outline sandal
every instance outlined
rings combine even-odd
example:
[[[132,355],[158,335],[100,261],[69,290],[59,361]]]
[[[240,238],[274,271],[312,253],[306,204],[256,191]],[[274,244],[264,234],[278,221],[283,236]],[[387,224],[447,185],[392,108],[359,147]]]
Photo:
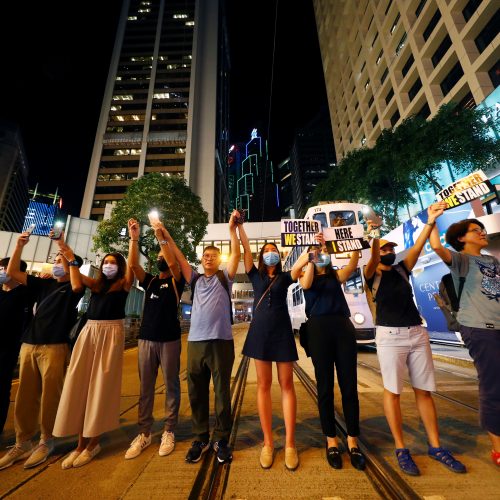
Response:
[[[420,472],[416,464],[413,460],[410,453],[409,449],[405,448],[400,448],[395,451],[399,466],[401,470],[407,474],[411,475],[416,476],[420,475]]]
[[[457,473],[466,473],[466,468],[464,464],[454,458],[451,452],[441,447],[436,447],[436,448],[429,446],[428,451],[428,455],[432,458],[438,461],[444,465],[450,470]]]
[[[500,467],[500,452],[495,452],[497,451],[493,450],[491,452],[491,458],[494,464]]]

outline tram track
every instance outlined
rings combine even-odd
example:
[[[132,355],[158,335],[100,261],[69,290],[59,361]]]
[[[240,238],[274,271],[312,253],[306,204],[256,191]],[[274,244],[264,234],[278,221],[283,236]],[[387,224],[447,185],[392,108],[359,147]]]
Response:
[[[358,437],[358,446],[364,454],[366,458],[366,473],[373,486],[381,498],[392,500],[416,500],[422,497],[392,469],[384,460],[373,453],[368,443]],[[310,396],[317,402],[318,395],[316,384],[306,372],[305,370],[296,363],[294,363],[294,372]],[[347,427],[342,417],[335,410],[336,427],[346,449],[347,449]]]
[[[231,463],[219,463],[214,452],[208,452],[205,455],[188,498],[191,500],[219,500],[223,498],[230,472]],[[229,446],[234,449],[237,433],[242,404],[244,396],[249,364],[249,357],[243,356],[237,371],[231,387],[231,414],[233,423],[229,441]]]
[[[460,406],[476,413],[480,410],[476,407],[468,404],[464,402],[442,393],[438,391],[433,391],[432,394],[439,398],[447,401],[458,406]],[[381,374],[380,369],[373,366],[367,363],[362,362],[358,360],[357,365],[361,367],[369,370],[376,373]],[[411,387],[411,383],[407,380],[403,378],[403,382],[407,385]]]

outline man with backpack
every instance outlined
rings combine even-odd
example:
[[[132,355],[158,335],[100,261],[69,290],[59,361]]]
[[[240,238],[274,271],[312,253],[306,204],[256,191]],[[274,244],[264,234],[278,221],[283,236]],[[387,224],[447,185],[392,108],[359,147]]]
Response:
[[[428,220],[413,246],[409,248],[405,259],[394,265],[396,257],[394,248],[397,244],[389,241],[375,238],[372,245],[372,253],[369,261],[364,270],[365,278],[373,296],[376,308],[376,338],[377,352],[384,388],[383,402],[384,410],[396,447],[395,453],[400,469],[408,475],[419,475],[420,471],[413,459],[409,449],[405,447],[400,399],[403,388],[403,380],[407,367],[417,406],[426,431],[428,440],[428,456],[438,461],[454,472],[466,472],[465,466],[453,457],[451,453],[440,445],[437,415],[431,392],[436,390],[432,354],[428,335],[414,301],[409,278],[427,239],[434,225],[439,210],[432,206],[428,210]]]
[[[209,433],[209,391],[210,379],[213,379],[215,398],[215,426],[212,438],[212,445],[220,463],[232,461],[232,452],[228,444],[232,426],[231,411],[230,384],[232,368],[234,361],[234,345],[231,326],[231,290],[241,254],[239,241],[236,230],[235,211],[229,220],[230,244],[230,254],[225,271],[220,271],[221,253],[216,246],[205,246],[201,260],[204,271],[203,275],[194,271],[169,234],[165,232],[165,239],[172,250],[186,281],[194,288],[190,328],[188,338],[187,370],[188,392],[192,414],[192,422],[195,439],[187,453],[185,460],[190,463],[198,462],[206,451],[210,448]]]
[[[479,381],[480,421],[482,427],[487,431],[492,444],[491,460],[500,467],[500,385],[498,371],[500,356],[500,264],[496,257],[480,252],[488,246],[487,234],[483,224],[478,219],[466,219],[453,224],[446,230],[445,240],[455,251],[450,250],[441,244],[437,228],[434,227],[430,235],[431,247],[450,269],[457,292],[458,306],[457,319],[460,325],[460,333],[477,369]],[[446,207],[446,203],[440,201],[437,205],[436,216],[440,216]]]

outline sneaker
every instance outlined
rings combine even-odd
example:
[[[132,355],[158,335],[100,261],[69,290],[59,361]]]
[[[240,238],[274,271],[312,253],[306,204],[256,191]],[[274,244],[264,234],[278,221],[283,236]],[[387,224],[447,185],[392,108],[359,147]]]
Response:
[[[48,457],[54,450],[54,439],[52,438],[45,441],[40,440],[39,444],[33,451],[26,462],[24,464],[24,468],[27,469],[32,468],[46,461]]]
[[[89,463],[101,450],[101,448],[99,444],[98,444],[91,450],[86,449],[74,460],[73,465],[73,467],[80,467],[85,465]]]
[[[227,440],[223,439],[215,442],[214,441],[213,448],[216,453],[217,459],[219,463],[230,463],[233,457],[232,455],[232,451],[228,444]]]
[[[186,454],[185,461],[189,463],[194,463],[198,462],[203,454],[209,449],[210,445],[208,442],[200,441],[193,441],[191,447]]]
[[[140,433],[131,443],[130,446],[125,455],[125,459],[131,459],[135,458],[141,454],[141,452],[151,444],[151,434],[146,437],[144,433]]]
[[[398,462],[400,468],[404,473],[415,476],[421,475],[419,470],[418,467],[411,456],[409,449],[405,448],[399,448],[395,451]]]
[[[433,447],[429,446],[428,451],[428,456],[438,461],[450,470],[457,473],[466,473],[466,468],[464,464],[454,458],[450,451],[441,447]]]
[[[32,445],[31,441],[25,441],[27,442],[17,443],[11,447],[10,451],[3,456],[0,460],[0,470],[4,469],[11,466],[17,461],[24,459],[30,456],[32,451]]]
[[[161,438],[161,442],[159,450],[159,456],[166,456],[170,454],[174,450],[175,444],[175,436],[173,432],[169,431],[164,431]]]

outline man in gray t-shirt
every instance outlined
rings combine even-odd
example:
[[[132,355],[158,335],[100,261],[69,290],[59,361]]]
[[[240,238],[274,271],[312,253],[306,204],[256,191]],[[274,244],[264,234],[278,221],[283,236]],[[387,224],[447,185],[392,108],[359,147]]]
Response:
[[[186,456],[186,461],[190,463],[198,462],[210,446],[209,439],[209,393],[210,379],[213,378],[216,416],[212,439],[218,461],[222,463],[232,461],[232,453],[228,443],[232,426],[230,388],[231,373],[234,360],[234,346],[231,327],[231,301],[230,297],[233,279],[236,273],[241,254],[235,219],[239,214],[235,211],[231,216],[229,224],[231,251],[226,268],[222,273],[219,269],[221,262],[221,254],[219,248],[212,246],[206,247],[201,258],[204,274],[200,274],[193,270],[169,234],[166,241],[170,246],[179,264],[184,278],[194,289],[190,329],[188,337],[187,374],[188,392],[192,413],[193,431],[196,437]]]
[[[450,225],[446,233],[446,242],[457,251],[453,252],[441,244],[437,227],[433,228],[430,237],[431,246],[438,256],[450,267],[456,290],[458,290],[459,276],[468,268],[460,300],[458,316],[461,336],[473,360],[478,373],[479,385],[480,417],[481,426],[487,431],[492,444],[491,459],[500,468],[500,380],[498,376],[498,362],[500,354],[500,268],[498,259],[480,252],[488,246],[487,233],[482,222],[476,219],[466,219]],[[446,203],[438,203],[442,210],[446,207]]]

